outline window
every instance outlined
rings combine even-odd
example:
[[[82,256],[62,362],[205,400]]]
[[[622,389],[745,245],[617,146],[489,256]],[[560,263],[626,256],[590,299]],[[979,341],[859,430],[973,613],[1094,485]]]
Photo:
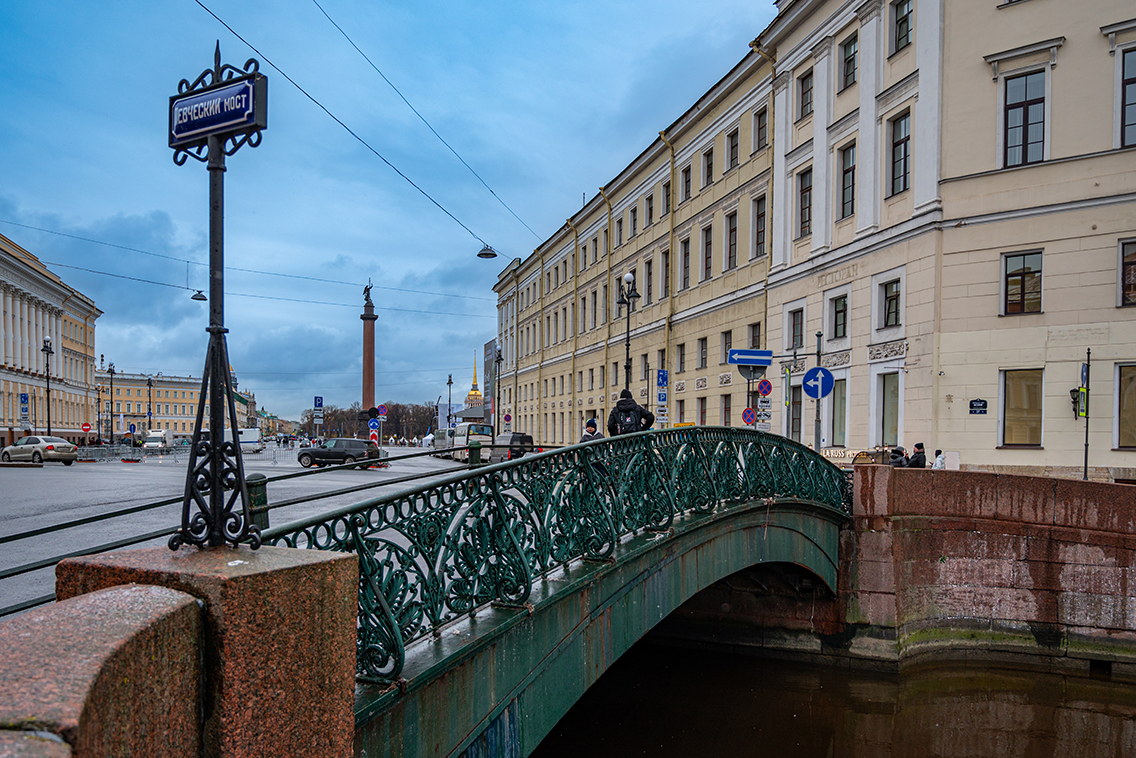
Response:
[[[892,4],[892,52],[898,52],[911,44],[913,13],[913,0],[899,0]]]
[[[708,358],[707,353],[707,338],[699,338],[697,341],[697,348],[698,352],[697,361],[697,368],[706,368],[708,364],[707,361]]]
[[[749,342],[748,343],[749,349],[760,349],[761,335],[761,322],[748,325]]]
[[[662,275],[661,286],[661,297],[668,297],[670,290],[670,273],[669,250],[664,250],[661,254]]]
[[[677,360],[676,373],[681,373],[685,371],[686,353],[686,345],[685,343],[677,345]]]
[[[727,394],[721,396],[721,425],[727,427],[731,426],[732,396]]]
[[[789,437],[796,442],[801,442],[802,411],[803,399],[802,387],[798,385],[791,388],[790,397],[790,420]]]
[[[630,211],[630,236],[632,237],[636,236],[637,232],[637,208],[632,208]]]
[[[687,289],[690,285],[690,243],[689,238],[681,241],[680,245],[681,251],[682,281],[682,289]]]
[[[848,299],[847,295],[841,295],[832,299],[831,304],[831,310],[833,319],[832,326],[831,339],[841,339],[847,337],[847,319],[848,315],[847,306]]]
[[[721,332],[721,355],[720,364],[727,364],[730,350],[732,349],[732,330]]]
[[[1121,270],[1120,274],[1121,290],[1120,305],[1131,305],[1136,304],[1136,241],[1121,243]]]
[[[594,329],[597,325],[597,293],[593,291],[591,294],[591,327]]]
[[[649,369],[648,354],[641,354],[640,361],[641,368],[640,375],[640,381],[647,381]]]
[[[1118,386],[1118,435],[1117,446],[1121,448],[1136,448],[1136,366],[1118,366],[1119,377]]]
[[[755,122],[754,128],[756,143],[756,149],[762,149],[768,146],[768,110],[763,108],[754,116]]]
[[[649,304],[653,302],[653,261],[648,261],[644,263],[645,286],[645,303]]]
[[[737,213],[731,213],[726,218],[726,228],[727,232],[726,239],[726,255],[725,268],[728,270],[737,267]]]
[[[671,184],[669,181],[663,184],[663,203],[662,212],[664,215],[670,213],[671,207]]]
[[[791,331],[790,336],[791,339],[789,347],[793,349],[803,348],[804,309],[797,309],[790,312],[790,327]]]
[[[831,447],[846,447],[846,417],[847,379],[835,379],[833,385],[833,389],[830,395],[832,404],[831,408],[828,440]]]
[[[603,287],[603,313],[601,319],[601,323],[607,323],[607,319],[609,303],[608,286],[606,283]]]
[[[598,261],[598,238],[593,238],[591,245],[591,262],[594,264]]]
[[[899,372],[893,372],[880,375],[880,396],[881,414],[880,441],[882,445],[889,446],[898,445],[899,386]]]
[[[599,387],[602,389],[605,385],[605,366],[600,366]]]
[[[1003,425],[1002,445],[1040,446],[1042,441],[1042,403],[1043,373],[1041,369],[1009,370],[1003,372],[1003,405],[1002,409]]]
[[[763,196],[753,200],[754,228],[754,244],[753,257],[756,258],[764,256],[766,252],[766,198]]]
[[[648,195],[645,199],[645,225],[648,226],[652,225],[654,220],[654,200],[653,195]]]
[[[881,328],[895,327],[900,325],[900,302],[901,296],[899,279],[882,284],[882,305],[883,309],[881,321]]]
[[[855,212],[855,179],[856,157],[856,147],[854,143],[840,150],[842,177],[841,214],[842,219],[852,216]]]
[[[1038,252],[1025,254],[1005,256],[1005,293],[1004,314],[1040,313],[1042,309],[1042,254]]]
[[[812,183],[812,173],[811,169],[807,169],[799,174],[798,178],[799,190],[799,236],[802,237],[811,234],[811,205]]]
[[[617,219],[616,222],[616,243],[615,243],[617,247],[623,244],[623,219]]]
[[[712,183],[714,179],[713,162],[713,149],[710,149],[703,154],[703,186],[706,186]]]
[[[578,370],[577,392],[583,392],[583,370],[579,371]]]
[[[612,380],[613,386],[618,382],[618,378],[620,374],[619,369],[619,362],[613,362],[612,367]]]
[[[858,36],[854,34],[841,45],[843,62],[841,82],[841,89],[847,88],[856,82],[857,78],[857,68]]]
[[[553,283],[553,287],[559,287],[560,283],[560,269],[558,265],[554,271]]]
[[[697,398],[698,420],[698,425],[706,425],[707,398],[701,397]]]
[[[801,119],[809,115],[813,112],[813,73],[811,69],[798,79],[798,87],[799,101],[798,118]]]
[[[704,281],[712,277],[712,247],[713,231],[712,226],[703,229],[703,255],[702,280]]]
[[[603,232],[603,245],[604,255],[606,255],[610,252],[609,235],[608,231],[606,228]]]
[[[892,151],[891,162],[891,194],[894,195],[909,189],[909,171],[910,155],[909,151],[910,129],[910,114],[906,113],[891,122]]]
[[[678,423],[685,423],[685,400],[676,400],[676,411]]]
[[[1122,100],[1121,123],[1121,146],[1126,147],[1136,146],[1136,48],[1124,51],[1122,66]]]
[[[1005,166],[1009,167],[1041,162],[1044,158],[1045,104],[1045,71],[1040,71],[1006,79],[1005,146]]]
[[[728,168],[731,169],[739,165],[739,133],[736,129],[727,135]]]
[[[593,367],[588,370],[588,391],[593,390],[595,386],[594,382],[595,376],[595,371]]]
[[[681,171],[682,199],[683,201],[691,199],[691,167],[687,166]]]
[[[580,325],[579,330],[581,333],[587,331],[587,298],[586,296],[580,299]]]

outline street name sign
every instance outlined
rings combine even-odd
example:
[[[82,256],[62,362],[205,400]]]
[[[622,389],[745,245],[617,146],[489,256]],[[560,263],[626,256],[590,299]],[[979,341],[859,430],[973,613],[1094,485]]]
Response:
[[[214,86],[170,97],[169,124],[169,147],[184,150],[205,144],[210,136],[228,137],[255,132],[267,128],[267,77],[257,73],[234,78]]]
[[[773,354],[772,350],[736,349],[728,350],[727,363],[735,365],[768,366],[772,365]]]
[[[834,384],[834,375],[828,369],[821,367],[814,367],[806,372],[802,382],[805,393],[811,398],[818,399],[825,397],[832,391]]]

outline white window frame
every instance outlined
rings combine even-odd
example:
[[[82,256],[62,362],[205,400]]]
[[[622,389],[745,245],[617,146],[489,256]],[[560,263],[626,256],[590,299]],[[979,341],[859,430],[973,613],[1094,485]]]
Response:
[[[995,166],[999,169],[1005,169],[1005,125],[1006,79],[1037,72],[1045,72],[1045,106],[1044,113],[1043,162],[1051,160],[1052,115],[1053,109],[1052,82],[1052,70],[1057,64],[1057,51],[1063,45],[1065,38],[1060,37],[1006,51],[985,56],[984,60],[992,67],[993,77],[997,90],[995,149],[996,153]],[[1037,62],[1013,68],[1003,69],[1002,64],[1026,56],[1030,56],[1048,50],[1050,57],[1048,61]],[[1024,164],[1010,168],[1024,168],[1038,164]]]
[[[791,313],[797,310],[802,310],[802,335],[803,343],[799,350],[802,355],[807,349],[808,316],[807,297],[782,304],[782,347],[785,352],[792,352],[792,330]]]
[[[845,396],[845,427],[844,431],[845,439],[844,449],[849,449],[850,434],[851,399],[852,395],[850,390],[851,384],[849,367],[830,369],[835,381],[844,380],[846,389]],[[832,439],[824,439],[824,432],[832,426],[834,402],[834,393],[830,392],[823,400],[821,411],[822,447],[832,447]]]
[[[1131,308],[1136,308],[1136,304],[1125,305],[1123,302],[1123,269],[1124,247],[1127,244],[1136,244],[1136,237],[1118,238],[1117,246],[1116,285],[1116,307]],[[1044,296],[1044,264],[1043,266],[1043,298]]]
[[[882,378],[883,374],[898,373],[897,445],[904,446],[905,404],[905,358],[897,358],[869,365],[870,390],[869,397],[869,447],[875,447],[882,444]]]
[[[871,312],[871,343],[876,344],[905,338],[907,319],[906,311],[907,299],[905,265],[873,275],[871,279],[871,291],[872,295]],[[883,285],[897,279],[900,283],[900,322],[897,327],[882,327],[884,302],[883,291]]]
[[[741,227],[737,202],[735,201],[733,205],[725,208],[722,214],[723,222],[722,226],[721,261],[720,269],[723,274],[738,269],[744,262],[739,253],[741,249]],[[728,266],[729,250],[729,215],[735,215],[735,261],[733,266]]]
[[[829,353],[842,352],[851,348],[852,321],[852,313],[851,282],[842,285],[823,292],[823,322],[821,330],[824,334],[823,340],[824,352]],[[833,300],[841,296],[846,296],[848,305],[845,338],[831,338],[828,328],[833,322]]]
[[[1120,399],[1120,371],[1122,367],[1129,367],[1136,366],[1136,362],[1130,361],[1121,361],[1114,364],[1113,369],[1113,400],[1112,423],[1112,450],[1120,450],[1119,443]],[[1123,448],[1124,451],[1131,451],[1133,448]],[[1091,400],[1090,402],[1090,413],[1091,411]]]
[[[909,41],[902,47],[897,47],[898,7],[904,0],[890,0],[888,7],[888,57],[915,46],[917,3],[913,0],[911,11]]]
[[[748,261],[752,261],[770,255],[770,211],[768,197],[767,186],[762,186],[759,191],[750,194],[750,212]],[[757,252],[757,220],[758,216],[756,209],[758,200],[763,200],[765,205],[763,213],[765,220],[764,228],[765,238],[763,245],[763,251],[759,256]]]
[[[1006,309],[1006,257],[1036,254],[1042,254],[1042,277],[1041,310],[1035,313],[1015,314],[1009,314],[1014,317],[1022,315],[1028,316],[1033,315],[1042,315],[1045,311],[1046,281],[1045,277],[1046,267],[1046,258],[1043,248],[1033,248],[1029,249],[1003,252],[999,256],[999,293],[998,316],[1007,316]]]
[[[1123,93],[1122,89],[1123,75],[1123,54],[1136,48],[1136,40],[1117,44],[1115,35],[1136,30],[1136,19],[1127,21],[1109,25],[1100,28],[1101,33],[1109,39],[1109,55],[1114,58],[1114,76],[1113,149],[1120,149],[1122,144],[1122,113]]]

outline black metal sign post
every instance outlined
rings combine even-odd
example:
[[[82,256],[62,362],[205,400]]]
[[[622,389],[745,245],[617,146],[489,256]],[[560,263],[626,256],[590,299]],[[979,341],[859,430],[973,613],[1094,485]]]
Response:
[[[238,435],[240,425],[236,412],[224,327],[224,264],[223,241],[225,157],[245,146],[258,147],[263,129],[267,128],[267,78],[258,73],[258,61],[249,59],[242,70],[229,65],[222,65],[218,41],[212,70],[207,68],[192,84],[183,78],[178,86],[178,95],[170,97],[170,147],[174,149],[174,164],[183,165],[189,157],[207,163],[210,179],[209,204],[210,256],[210,307],[209,340],[187,474],[181,528],[168,541],[174,551],[183,544],[212,547],[248,541],[255,550],[261,543],[259,528],[251,523],[248,496]],[[207,397],[209,409],[209,438],[203,438],[202,432]],[[226,412],[233,431],[231,440],[226,435]]]

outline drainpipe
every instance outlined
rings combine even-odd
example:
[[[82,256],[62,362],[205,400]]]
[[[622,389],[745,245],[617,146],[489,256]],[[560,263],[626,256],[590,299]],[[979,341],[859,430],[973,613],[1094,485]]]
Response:
[[[675,234],[675,214],[677,205],[674,201],[676,190],[676,152],[674,146],[667,138],[665,130],[659,132],[659,136],[662,141],[670,150],[670,193],[667,200],[670,209],[669,218],[668,257],[668,279],[672,279],[673,264],[676,259],[676,253],[674,244]],[[670,364],[671,353],[672,322],[674,310],[674,301],[672,293],[672,281],[667,281],[667,296],[668,304],[666,322],[664,333],[664,347],[668,367]],[[672,394],[671,389],[668,385],[667,416],[671,418],[671,410]]]
[[[573,296],[571,307],[567,310],[573,318],[572,330],[573,334],[573,346],[571,364],[571,379],[573,391],[570,395],[573,405],[568,417],[571,418],[571,413],[575,412],[576,406],[577,383],[576,378],[576,354],[578,346],[579,330],[577,320],[579,314],[574,310],[578,300],[579,275],[578,277],[580,254],[578,229],[569,218],[566,223],[573,233],[575,259],[572,263]],[[565,439],[571,444],[572,437],[565,429],[566,434]]]
[[[613,292],[611,286],[612,282],[611,278],[612,262],[615,246],[613,236],[612,211],[612,203],[602,185],[598,190],[607,205],[607,247],[605,251],[606,265],[606,281],[608,288],[608,297],[603,305],[605,314],[610,315],[608,311],[610,304],[610,296]],[[608,363],[609,344],[611,339],[613,319],[607,318],[607,333],[604,346],[604,368],[605,374]],[[609,378],[608,386],[612,385],[612,380],[618,386],[618,376]],[[606,398],[608,388],[606,385],[603,392]]]
[[[774,199],[773,194],[774,183],[771,179],[767,187],[766,194],[766,205],[767,221],[766,225],[767,253],[767,271],[766,280],[768,285],[768,274],[772,260],[774,225],[771,223]],[[775,98],[771,96],[769,100],[768,111],[768,147],[770,156],[774,154],[775,146]],[[771,68],[771,81],[775,80],[777,75],[776,66],[776,59],[763,50],[760,44],[760,36],[749,43],[754,53],[768,62]],[[768,287],[766,287],[765,314],[764,319],[766,325],[761,338],[768,344],[769,309],[768,300]],[[773,160],[770,164],[771,171],[770,175],[772,180]],[[747,395],[746,400],[747,408],[751,399]]]
[[[533,251],[538,257],[539,264],[537,282],[540,295],[537,329],[540,336],[541,347],[538,359],[538,372],[536,386],[536,397],[541,398],[537,403],[538,412],[537,417],[538,439],[543,439],[543,435],[546,431],[542,423],[542,415],[539,411],[543,410],[543,405],[545,401],[542,396],[541,389],[543,377],[543,366],[547,340],[544,332],[545,302],[545,276],[543,255],[538,248]],[[544,444],[550,444],[547,440]]]

